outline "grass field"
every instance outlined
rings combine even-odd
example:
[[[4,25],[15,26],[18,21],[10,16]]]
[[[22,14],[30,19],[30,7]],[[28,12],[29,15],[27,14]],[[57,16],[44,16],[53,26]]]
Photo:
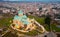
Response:
[[[45,17],[41,17],[40,19],[39,17],[36,16],[29,16],[29,18],[34,18],[37,22],[39,22],[40,24],[43,25],[47,31],[49,31],[48,25],[46,25],[44,24],[44,19],[45,19]],[[51,24],[51,29],[52,31],[60,32],[60,28],[58,28],[56,27],[57,24]],[[45,26],[44,25],[45,25]]]
[[[7,18],[5,17],[1,19],[0,22],[0,27],[3,26],[8,26],[12,23],[9,22],[12,21],[13,17],[9,17]],[[45,18],[44,17],[40,18],[36,16],[28,16],[29,18],[33,18],[42,25],[46,25],[44,24],[44,20]],[[57,28],[55,24],[51,24],[52,31],[53,30],[54,30],[58,32],[60,32],[60,28]],[[49,30],[47,25],[44,27],[48,30]]]
[[[0,27],[6,27],[4,26],[9,27],[11,23],[9,22],[13,20],[13,17],[5,17],[1,19],[0,22]],[[44,26],[47,31],[49,31],[48,25],[45,25],[44,23],[44,19],[46,18],[42,17],[40,18],[36,16],[28,16],[29,18],[33,18],[42,25]],[[51,24],[51,27],[52,31],[60,32],[60,28],[58,28],[57,29],[56,24]],[[38,33],[35,31],[30,32],[25,34],[32,35],[36,35]]]

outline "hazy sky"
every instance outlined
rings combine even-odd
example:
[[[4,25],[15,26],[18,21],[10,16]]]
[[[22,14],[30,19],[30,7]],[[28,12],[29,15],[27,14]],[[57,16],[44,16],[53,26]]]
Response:
[[[1,1],[60,1],[60,0],[0,0]]]

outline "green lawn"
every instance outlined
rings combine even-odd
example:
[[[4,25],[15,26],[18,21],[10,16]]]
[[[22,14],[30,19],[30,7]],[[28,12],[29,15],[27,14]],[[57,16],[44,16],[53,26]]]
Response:
[[[9,26],[11,24],[10,21],[11,19],[12,21],[12,17],[8,17],[8,18],[5,17],[1,19],[0,22],[0,27],[7,26]]]
[[[44,24],[44,20],[45,18],[44,17],[40,18],[36,16],[28,16],[29,18],[33,18],[38,22],[41,24]]]
[[[0,22],[0,27],[5,26],[9,27],[11,23],[10,24],[10,20],[13,20],[13,17],[9,17],[7,18],[5,17],[1,19]],[[44,26],[47,31],[49,31],[48,26],[44,24],[44,20],[45,18],[44,17],[40,18],[36,16],[28,16],[29,18],[33,18],[42,25]],[[52,31],[60,32],[60,28],[57,28],[55,24],[52,24],[51,27]],[[31,35],[36,35],[38,33],[35,31],[31,31],[33,32],[26,33],[24,34]]]
[[[28,16],[29,18],[33,18],[42,25],[43,25],[48,32],[49,30],[48,25],[46,25],[44,24],[44,20],[45,18],[44,17],[40,18],[36,16]],[[52,31],[60,32],[60,28],[57,28],[56,25],[58,24],[51,24],[51,27]],[[44,25],[45,25],[46,26],[44,26]]]

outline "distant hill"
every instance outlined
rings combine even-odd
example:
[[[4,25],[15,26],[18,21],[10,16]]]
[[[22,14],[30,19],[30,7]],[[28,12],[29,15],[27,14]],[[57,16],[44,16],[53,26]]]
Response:
[[[32,3],[36,2],[45,3],[60,3],[60,1],[0,1],[0,2],[4,2],[15,3],[29,3],[34,2]]]

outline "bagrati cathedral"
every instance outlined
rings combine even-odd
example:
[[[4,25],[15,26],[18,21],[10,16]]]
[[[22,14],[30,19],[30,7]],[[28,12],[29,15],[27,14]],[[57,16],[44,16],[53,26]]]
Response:
[[[25,15],[24,15],[22,10],[20,10],[19,12],[18,10],[18,15],[15,15],[13,20],[13,24],[16,26],[14,26],[15,28],[23,30],[23,28],[26,32],[26,30],[30,30],[30,31],[34,29],[35,29],[36,26],[34,24],[34,19],[31,19],[29,18]]]
[[[15,15],[13,19],[13,21],[11,25],[12,29],[22,32],[28,32],[34,30],[36,30],[39,25],[39,29],[40,27],[41,29],[38,30],[43,33],[45,31],[44,27],[37,22],[34,18],[32,19],[28,18],[23,12],[24,11],[20,10],[18,11],[18,15]],[[41,30],[42,29],[42,32]]]

